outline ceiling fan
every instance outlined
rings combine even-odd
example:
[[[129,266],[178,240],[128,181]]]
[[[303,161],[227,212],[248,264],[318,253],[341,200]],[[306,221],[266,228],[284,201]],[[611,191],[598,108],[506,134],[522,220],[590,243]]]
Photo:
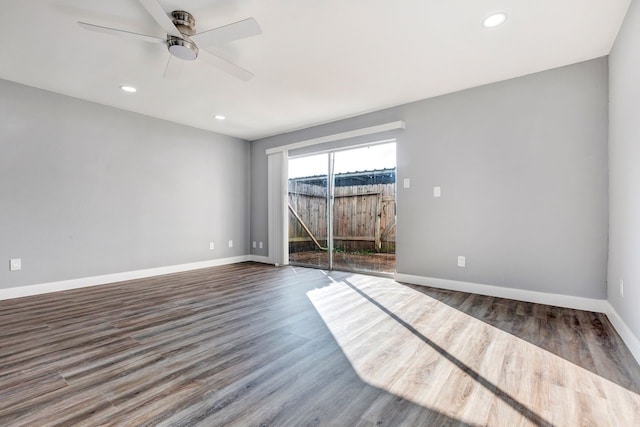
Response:
[[[185,61],[191,61],[200,57],[210,64],[244,81],[249,80],[255,76],[249,71],[206,49],[212,46],[252,36],[261,34],[261,28],[253,17],[220,27],[198,33],[195,30],[195,19],[190,13],[180,10],[173,11],[169,16],[156,0],[138,0],[147,11],[167,34],[166,39],[83,22],[77,22],[84,29],[120,36],[128,39],[166,45],[171,55],[164,72],[164,78],[177,78]]]

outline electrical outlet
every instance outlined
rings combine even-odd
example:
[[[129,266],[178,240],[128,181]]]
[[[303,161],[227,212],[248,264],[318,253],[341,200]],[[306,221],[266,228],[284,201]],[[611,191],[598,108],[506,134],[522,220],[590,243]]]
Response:
[[[256,241],[253,241],[252,243],[252,247],[255,248],[256,248]]]
[[[620,294],[623,299],[624,296],[624,283],[622,279],[620,281]]]
[[[229,240],[228,245],[229,248],[232,248],[233,246],[233,240]]]
[[[434,187],[433,190],[433,196],[437,198],[437,197],[441,197],[441,187]]]
[[[21,259],[11,259],[10,262],[10,271],[16,271],[21,270]]]
[[[263,247],[263,243],[261,240],[259,243],[259,248],[262,249]]]
[[[403,181],[403,187],[406,188],[410,188],[410,178],[404,178]]]
[[[214,250],[215,249],[215,245],[214,242],[210,242],[209,246],[210,250]]]
[[[466,265],[466,257],[464,256],[458,256],[458,266],[461,267],[465,267]]]

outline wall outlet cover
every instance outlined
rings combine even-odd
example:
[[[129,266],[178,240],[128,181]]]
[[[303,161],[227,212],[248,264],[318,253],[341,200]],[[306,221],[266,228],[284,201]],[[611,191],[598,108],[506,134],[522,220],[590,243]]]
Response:
[[[215,245],[214,242],[210,242],[209,246],[210,250],[214,250],[215,249]]]
[[[232,248],[233,246],[233,240],[229,240],[228,245],[229,248]]]
[[[466,265],[466,257],[464,256],[458,256],[458,266],[461,267],[465,267]]]
[[[10,271],[16,271],[21,270],[21,259],[11,259],[10,262]]]

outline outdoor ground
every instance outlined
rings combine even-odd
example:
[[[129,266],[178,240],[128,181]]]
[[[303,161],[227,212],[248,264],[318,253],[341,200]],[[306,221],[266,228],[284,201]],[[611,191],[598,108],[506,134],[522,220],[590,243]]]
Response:
[[[350,270],[395,273],[395,254],[371,253],[360,253],[336,252],[334,255],[334,269],[338,270],[343,269]],[[293,263],[297,263],[309,265],[318,265],[322,267],[328,266],[328,257],[327,252],[321,251],[306,251],[308,252],[289,253],[289,261]]]

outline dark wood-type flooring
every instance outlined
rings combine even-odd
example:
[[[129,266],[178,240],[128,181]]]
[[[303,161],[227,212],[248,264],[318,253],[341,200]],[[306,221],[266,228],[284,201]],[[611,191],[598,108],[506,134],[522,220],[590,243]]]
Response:
[[[0,302],[0,425],[55,425],[294,426],[317,425],[356,426],[479,425],[511,426],[640,425],[640,368],[604,315],[484,296],[403,285],[384,278],[345,273],[245,263]]]

